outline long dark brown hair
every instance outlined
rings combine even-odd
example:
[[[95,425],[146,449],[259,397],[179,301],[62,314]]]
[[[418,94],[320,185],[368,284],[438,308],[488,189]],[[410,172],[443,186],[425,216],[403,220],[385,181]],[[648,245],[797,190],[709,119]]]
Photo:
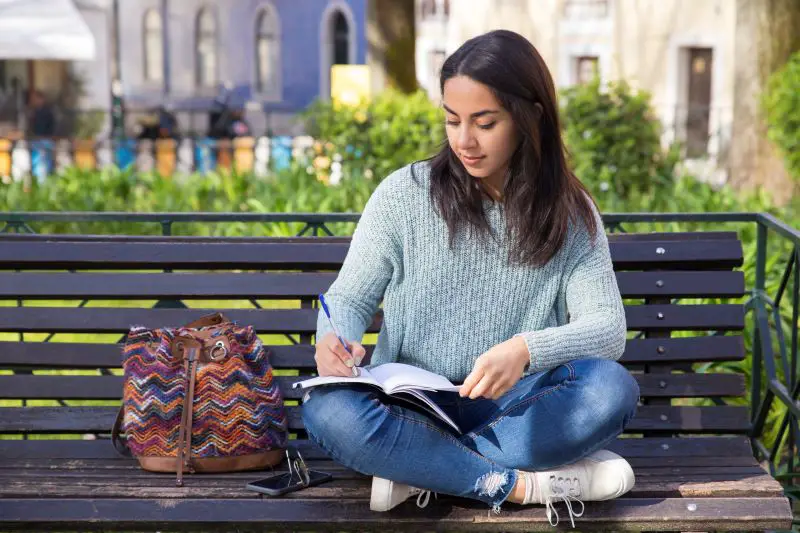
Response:
[[[462,75],[489,87],[498,101],[510,114],[519,133],[520,142],[510,161],[503,191],[507,238],[512,243],[508,260],[515,264],[542,265],[548,262],[564,243],[570,222],[576,218],[583,222],[593,237],[597,231],[590,194],[567,165],[565,150],[562,142],[554,83],[542,57],[531,43],[519,34],[505,30],[497,30],[470,39],[445,60],[441,71],[440,86],[443,94],[445,82],[451,78]],[[474,229],[487,237],[491,232],[483,207],[484,194],[476,178],[470,176],[447,142],[431,161],[431,196],[435,207],[448,226],[451,247],[458,230]]]

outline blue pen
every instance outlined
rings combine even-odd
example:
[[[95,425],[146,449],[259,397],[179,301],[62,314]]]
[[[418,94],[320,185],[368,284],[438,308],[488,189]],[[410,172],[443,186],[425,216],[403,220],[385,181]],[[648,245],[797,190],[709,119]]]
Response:
[[[323,310],[330,324],[331,328],[343,347],[351,356],[353,363],[352,371],[353,377],[357,377],[361,374],[359,370],[356,366],[356,363],[351,350],[350,350],[333,321],[328,307],[323,294],[319,294],[319,300]]]

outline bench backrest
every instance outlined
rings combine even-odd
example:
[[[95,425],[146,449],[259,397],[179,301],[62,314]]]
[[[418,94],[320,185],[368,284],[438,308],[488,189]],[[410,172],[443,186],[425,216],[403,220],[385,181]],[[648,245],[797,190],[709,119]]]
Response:
[[[254,325],[270,349],[289,407],[291,429],[303,437],[298,392],[289,388],[298,376],[314,372],[313,338],[316,322],[316,297],[332,283],[349,247],[348,238],[247,238],[0,235],[0,387],[0,434],[63,435],[108,434],[122,390],[119,342],[131,325],[159,326],[181,325],[211,310],[224,309],[233,319]],[[640,385],[643,404],[627,432],[646,436],[691,433],[746,433],[749,424],[747,407],[726,405],[719,400],[740,397],[745,393],[744,375],[733,373],[696,373],[697,364],[744,359],[744,309],[740,300],[745,290],[743,273],[734,269],[742,264],[742,246],[734,233],[699,233],[611,234],[611,252],[631,334],[622,362],[634,373]],[[27,443],[24,449],[0,443],[0,450],[20,456],[76,446],[75,442]],[[703,405],[687,405],[687,398],[704,399]],[[381,316],[377,316],[370,333],[377,333]]]

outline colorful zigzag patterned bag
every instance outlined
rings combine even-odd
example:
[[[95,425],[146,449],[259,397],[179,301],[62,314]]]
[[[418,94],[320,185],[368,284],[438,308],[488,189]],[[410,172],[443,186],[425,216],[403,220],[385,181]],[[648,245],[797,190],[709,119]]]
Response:
[[[183,472],[227,472],[267,468],[279,463],[288,444],[288,426],[282,395],[273,374],[268,354],[251,326],[239,326],[220,313],[206,316],[183,327],[153,329],[134,327],[130,329],[123,348],[124,387],[122,405],[112,432],[114,445],[120,453],[136,457],[144,470],[177,473],[177,486],[183,486]]]

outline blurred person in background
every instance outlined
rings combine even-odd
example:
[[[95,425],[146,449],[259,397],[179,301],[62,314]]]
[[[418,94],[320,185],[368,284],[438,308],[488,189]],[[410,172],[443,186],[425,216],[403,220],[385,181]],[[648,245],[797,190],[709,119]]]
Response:
[[[52,106],[47,100],[46,96],[39,90],[34,90],[30,96],[29,102],[28,135],[35,138],[40,137],[54,137],[56,129],[56,118],[54,110]]]

